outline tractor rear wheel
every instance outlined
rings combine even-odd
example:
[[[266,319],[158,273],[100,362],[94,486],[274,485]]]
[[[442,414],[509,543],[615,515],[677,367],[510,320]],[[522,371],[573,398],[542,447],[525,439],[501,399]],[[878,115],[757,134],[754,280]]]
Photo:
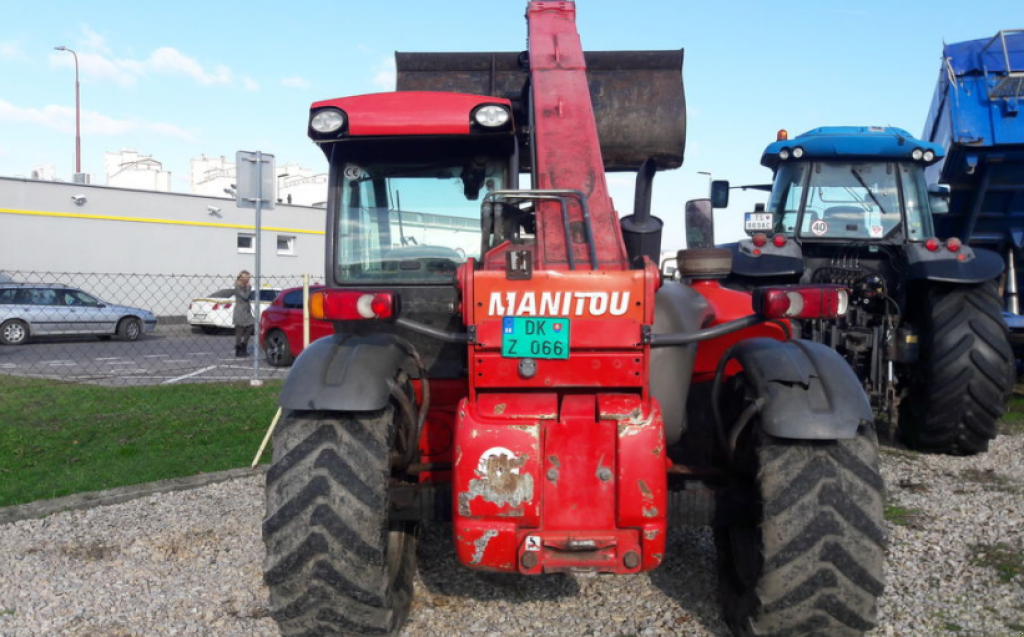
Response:
[[[987,450],[989,443],[997,434],[997,424],[1004,412],[1014,380],[1014,358],[1001,312],[1001,304],[994,283],[976,285],[934,285],[928,290],[920,331],[920,357],[910,382],[909,392],[902,402],[899,422],[901,438],[911,448],[927,452],[973,455]]]
[[[735,636],[750,637],[757,635],[828,635],[832,637],[854,637],[872,629],[876,625],[877,599],[882,592],[885,537],[883,517],[883,484],[878,467],[877,439],[871,425],[863,424],[855,440],[807,441],[777,439],[760,431],[753,422],[738,447],[730,501],[740,504],[732,520],[715,530],[724,618]]]
[[[270,608],[284,637],[394,635],[400,630],[408,615],[412,599],[416,554],[415,528],[411,525],[389,522],[388,486],[392,475],[391,457],[399,427],[400,412],[393,404],[381,411],[365,413],[284,412],[274,439],[274,459],[266,480],[266,516],[262,528],[267,552],[263,574],[270,591]]]

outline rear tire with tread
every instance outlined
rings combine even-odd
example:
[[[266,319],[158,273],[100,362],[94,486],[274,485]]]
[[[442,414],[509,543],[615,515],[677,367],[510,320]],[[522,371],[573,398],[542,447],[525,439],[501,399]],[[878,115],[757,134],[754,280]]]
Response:
[[[391,450],[395,441],[397,411],[393,405],[377,412],[344,413],[284,412],[274,439],[274,459],[266,481],[266,516],[262,529],[267,552],[263,576],[270,590],[270,609],[284,637],[391,635],[398,633],[408,616],[412,598],[415,567],[415,534],[412,526],[388,523]]]
[[[920,359],[914,370],[909,392],[902,402],[899,422],[901,439],[911,448],[926,452],[971,455],[987,451],[989,442],[997,436],[998,421],[1004,413],[1015,378],[1014,357],[1001,311],[1001,304],[994,283],[976,285],[934,285],[928,289],[920,331]]]
[[[752,506],[744,508],[751,516],[715,530],[724,618],[736,637],[763,635],[858,637],[876,625],[877,598],[882,594],[885,538],[883,515],[883,483],[878,467],[877,437],[870,425],[864,424],[855,439],[834,441],[805,441],[777,439],[762,432],[753,423],[754,433],[747,436],[732,491]]]

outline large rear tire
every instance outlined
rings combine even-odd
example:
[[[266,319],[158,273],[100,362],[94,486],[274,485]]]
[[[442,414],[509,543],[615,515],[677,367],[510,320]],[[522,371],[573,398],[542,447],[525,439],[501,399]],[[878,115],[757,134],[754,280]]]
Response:
[[[760,431],[755,421],[737,449],[730,502],[746,503],[728,524],[715,529],[724,619],[736,637],[762,635],[858,637],[876,625],[877,599],[882,592],[885,537],[883,517],[883,484],[878,467],[877,439],[869,424],[863,424],[855,439],[835,441],[804,441],[777,439]]]
[[[971,455],[987,451],[990,440],[996,438],[998,421],[1004,414],[1015,377],[1014,358],[1001,312],[1001,304],[994,283],[976,285],[934,285],[928,291],[920,329],[920,358],[911,379],[909,392],[902,402],[899,421],[901,438],[911,448],[927,452]]]
[[[416,553],[415,529],[409,524],[388,523],[388,488],[392,473],[391,460],[400,412],[391,404],[384,411],[365,413],[284,412],[274,439],[274,460],[266,478],[266,511],[263,534],[267,552],[263,574],[270,591],[270,608],[284,637],[395,635],[406,621],[412,600]]]

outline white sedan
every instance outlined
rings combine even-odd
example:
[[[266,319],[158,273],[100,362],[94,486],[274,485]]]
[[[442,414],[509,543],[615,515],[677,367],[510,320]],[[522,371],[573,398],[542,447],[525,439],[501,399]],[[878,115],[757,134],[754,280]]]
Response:
[[[221,330],[230,330],[234,328],[233,312],[234,308],[234,288],[218,290],[205,297],[192,300],[187,313],[187,321],[194,331],[201,330],[209,335]],[[260,312],[265,311],[282,290],[274,288],[263,288],[260,292]],[[250,294],[250,302],[254,299],[254,294]]]

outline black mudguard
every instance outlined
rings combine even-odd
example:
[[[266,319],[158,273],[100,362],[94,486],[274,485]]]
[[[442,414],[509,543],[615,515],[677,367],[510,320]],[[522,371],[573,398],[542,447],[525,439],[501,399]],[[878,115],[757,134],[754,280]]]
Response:
[[[936,252],[930,252],[921,244],[907,244],[907,256],[911,280],[926,280],[940,282],[974,284],[993,280],[1002,275],[1006,266],[1004,260],[996,253],[989,250],[963,246],[958,253],[953,253],[943,248]]]
[[[767,338],[756,338],[740,342],[731,349],[729,355],[740,363],[757,396],[764,400],[760,413],[762,426],[765,432],[775,437],[805,440],[823,440],[854,439],[862,421],[873,421],[873,415],[868,398],[850,365],[834,350],[821,344],[800,340],[782,342]]]
[[[393,383],[400,369],[404,369],[412,375],[417,375],[417,368],[410,354],[408,345],[394,335],[380,333],[364,336],[338,334],[314,341],[296,359],[284,383],[279,400],[281,408],[292,410],[338,411],[377,411],[387,406]]]

